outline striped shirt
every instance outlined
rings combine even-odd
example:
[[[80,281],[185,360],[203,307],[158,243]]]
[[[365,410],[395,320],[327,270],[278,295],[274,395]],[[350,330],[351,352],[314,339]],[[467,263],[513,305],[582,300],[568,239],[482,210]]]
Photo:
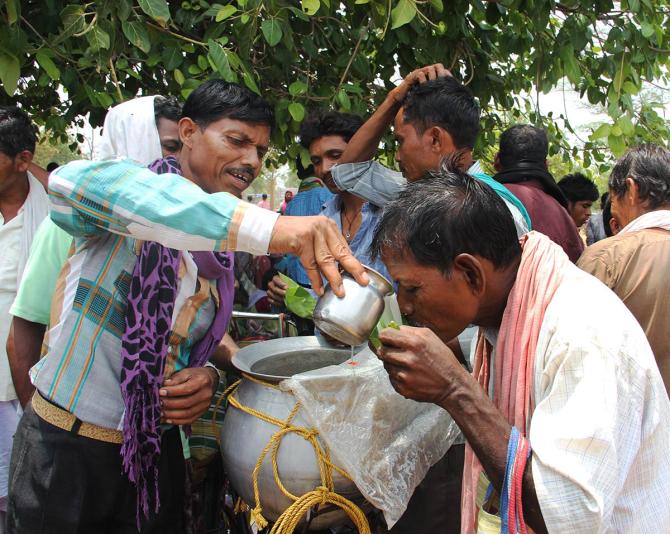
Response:
[[[124,407],[119,384],[121,360],[120,354],[129,286],[137,258],[138,240],[155,241],[173,249],[199,251],[243,250],[255,254],[266,254],[277,214],[249,205],[226,193],[207,194],[187,179],[174,174],[158,175],[129,161],[92,162],[78,161],[62,167],[50,175],[51,218],[75,238],[75,251],[64,266],[52,306],[52,322],[48,335],[46,356],[31,370],[32,381],[43,396],[76,415],[81,420],[109,428],[121,428]],[[191,348],[206,332],[214,318],[217,296],[215,284],[198,276],[196,265],[190,254],[183,254],[179,273],[180,281],[173,314],[166,375],[187,365]]]

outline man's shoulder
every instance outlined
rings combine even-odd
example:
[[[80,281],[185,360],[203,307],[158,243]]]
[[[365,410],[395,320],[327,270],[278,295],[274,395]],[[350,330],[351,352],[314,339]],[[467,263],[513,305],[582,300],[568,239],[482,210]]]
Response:
[[[601,261],[606,263],[619,262],[635,254],[649,254],[654,255],[660,252],[661,248],[670,247],[670,231],[655,228],[632,232],[620,233],[614,236],[599,241],[588,247],[579,259],[578,264],[581,267],[595,261]]]

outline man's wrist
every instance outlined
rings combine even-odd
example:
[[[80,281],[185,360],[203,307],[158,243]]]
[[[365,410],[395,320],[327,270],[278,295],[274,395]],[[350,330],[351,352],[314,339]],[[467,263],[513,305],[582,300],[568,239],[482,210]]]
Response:
[[[220,380],[220,376],[219,372],[217,368],[213,366],[206,366],[205,368],[210,374],[211,381],[212,395],[216,392]]]

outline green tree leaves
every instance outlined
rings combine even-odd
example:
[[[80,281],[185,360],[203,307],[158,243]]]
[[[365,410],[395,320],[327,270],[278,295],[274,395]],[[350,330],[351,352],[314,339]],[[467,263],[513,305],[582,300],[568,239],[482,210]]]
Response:
[[[273,135],[274,162],[284,162],[303,153],[295,142],[300,125],[308,111],[327,108],[368,115],[400,78],[421,65],[442,62],[478,97],[483,107],[482,130],[476,150],[478,156],[497,141],[495,132],[512,122],[527,121],[547,127],[553,151],[573,162],[577,157],[603,167],[611,156],[640,141],[669,142],[664,95],[650,98],[648,81],[669,86],[670,16],[670,0],[623,0],[619,3],[540,0],[484,2],[429,0],[228,0],[122,0],[91,2],[68,0],[5,0],[0,9],[0,104],[20,102],[30,109],[36,121],[61,136],[86,113],[94,126],[101,125],[107,107],[142,93],[187,95],[203,81],[215,77],[242,84],[268,99],[275,108],[278,126]],[[565,83],[606,116],[585,141],[578,140],[570,133],[571,125],[539,114],[535,103],[536,89],[545,93]],[[392,162],[393,143],[387,142],[382,157]]]
[[[276,46],[280,41],[283,34],[281,26],[277,19],[272,19],[264,20],[261,25],[261,29],[267,43],[272,47]]]
[[[143,11],[150,17],[157,21],[160,25],[165,26],[170,19],[170,13],[168,5],[165,0],[138,0],[138,3]]]
[[[417,11],[415,0],[399,0],[398,2],[391,12],[391,16],[392,24],[391,28],[394,29],[398,28],[412,21],[416,15]]]

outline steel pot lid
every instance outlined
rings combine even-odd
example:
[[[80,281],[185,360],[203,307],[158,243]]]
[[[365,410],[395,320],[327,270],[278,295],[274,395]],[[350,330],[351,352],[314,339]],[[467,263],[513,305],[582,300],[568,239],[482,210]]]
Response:
[[[336,347],[328,343],[324,338],[315,336],[301,336],[275,339],[247,346],[239,350],[232,358],[232,365],[241,372],[262,380],[273,383],[277,383],[296,374],[343,363],[351,357],[351,348]]]

